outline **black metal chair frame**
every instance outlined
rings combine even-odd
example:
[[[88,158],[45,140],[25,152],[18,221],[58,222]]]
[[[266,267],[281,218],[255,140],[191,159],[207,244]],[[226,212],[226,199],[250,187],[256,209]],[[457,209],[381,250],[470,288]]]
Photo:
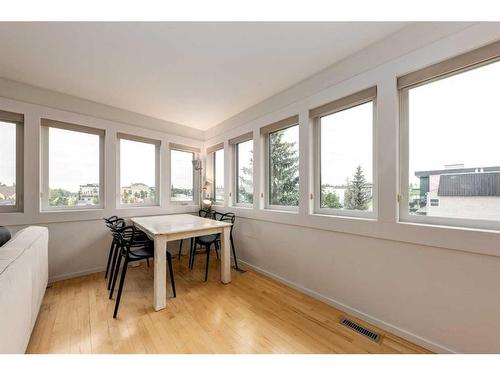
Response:
[[[126,226],[125,220],[116,216],[112,216],[112,217],[104,219],[107,227],[109,228],[113,237],[109,251],[108,258],[105,275],[105,279],[109,276],[107,287],[108,291],[111,288],[112,278],[111,276],[114,275],[115,270],[119,252],[119,234],[122,229]],[[142,239],[147,239],[147,236],[143,232],[139,232]],[[149,258],[146,259],[149,268]],[[127,235],[127,233],[124,234]]]
[[[214,219],[215,211],[204,209],[200,209],[198,212],[199,217]],[[179,245],[178,258],[180,262],[183,243],[184,239],[181,239]],[[190,245],[190,254],[189,264],[191,264],[191,249],[193,245],[193,238],[191,238]]]
[[[113,318],[116,318],[118,311],[129,262],[142,260],[151,258],[154,254],[154,244],[144,233],[133,226],[126,226],[118,230],[118,242],[119,254],[116,262],[111,284],[109,299],[112,299],[122,259],[124,260],[120,278],[113,316]],[[166,253],[167,259],[167,265],[169,270],[170,280],[174,298],[176,297],[175,283],[172,264],[172,258],[171,253],[167,251]]]
[[[214,244],[215,249],[218,259],[219,257],[218,251],[220,248],[220,235],[212,235],[197,237],[193,239],[191,243],[189,264],[189,268],[193,270],[196,252],[196,245],[200,245],[205,247],[206,258],[205,281],[209,280],[208,279],[209,259],[210,257],[211,245]],[[235,219],[236,217],[234,213],[222,213],[215,211],[211,211],[212,219],[222,221],[231,222],[230,236],[229,240],[231,245],[233,256],[235,263],[235,269],[241,272],[245,272],[239,268],[237,260],[233,238],[233,230]],[[200,210],[200,214],[204,210]]]
[[[110,229],[112,236],[112,240],[109,252],[108,257],[105,274],[105,279],[107,279],[110,274],[112,275],[114,271],[114,264],[116,263],[116,259],[117,255],[116,254],[118,250],[118,242],[117,231],[121,228],[125,227],[125,220],[115,215],[108,218],[104,218],[106,226]],[[108,291],[110,287],[110,282],[108,282]]]

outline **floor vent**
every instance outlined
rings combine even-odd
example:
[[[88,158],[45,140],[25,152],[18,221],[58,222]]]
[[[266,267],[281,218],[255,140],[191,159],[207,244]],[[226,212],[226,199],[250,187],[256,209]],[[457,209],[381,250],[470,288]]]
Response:
[[[364,336],[376,342],[380,340],[381,336],[380,334],[370,330],[356,323],[355,322],[344,317],[340,320],[340,324],[344,325]]]

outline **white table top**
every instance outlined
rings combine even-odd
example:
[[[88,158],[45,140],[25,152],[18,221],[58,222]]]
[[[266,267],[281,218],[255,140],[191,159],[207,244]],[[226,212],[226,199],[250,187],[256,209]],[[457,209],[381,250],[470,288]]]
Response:
[[[206,229],[221,228],[231,226],[231,223],[215,220],[203,218],[197,216],[186,214],[175,214],[173,215],[164,215],[132,218],[131,221],[145,231],[150,233],[152,235],[159,235],[180,233]]]

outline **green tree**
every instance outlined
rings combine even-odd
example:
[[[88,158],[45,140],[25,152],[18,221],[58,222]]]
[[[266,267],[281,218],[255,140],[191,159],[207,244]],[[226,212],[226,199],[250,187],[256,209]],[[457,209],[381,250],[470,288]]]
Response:
[[[52,206],[65,206],[69,205],[70,201],[70,200],[75,194],[63,189],[50,189],[49,194],[49,205]]]
[[[325,188],[327,187],[324,184],[321,188],[321,207],[326,208],[342,208],[342,205],[338,196],[334,191],[327,192]]]
[[[243,203],[253,203],[253,156],[250,160],[250,163],[248,167],[243,167],[239,174],[238,189],[238,202]]]
[[[291,142],[283,141],[283,132],[277,132],[270,135],[270,155],[272,162],[270,166],[270,186],[271,190],[270,203],[274,205],[291,206],[298,206],[299,194],[299,157],[296,148],[296,142]]]
[[[370,188],[369,188],[361,166],[358,166],[355,171],[352,180],[348,180],[347,187],[344,198],[344,204],[345,208],[355,210],[367,210],[369,206],[371,199]]]

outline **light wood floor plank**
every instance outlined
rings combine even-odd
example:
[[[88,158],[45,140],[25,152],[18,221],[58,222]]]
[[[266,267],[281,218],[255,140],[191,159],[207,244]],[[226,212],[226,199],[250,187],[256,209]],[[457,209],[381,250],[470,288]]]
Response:
[[[213,260],[208,282],[203,282],[205,255],[198,255],[194,271],[188,270],[186,257],[174,260],[174,268],[177,290],[177,298],[173,299],[171,289],[168,285],[168,301],[166,310],[155,312],[152,307],[153,287],[153,270],[144,264],[129,269],[117,320],[112,318],[114,300],[109,300],[103,273],[95,274],[55,283],[48,288],[26,353],[429,353],[425,349],[353,317],[351,319],[381,333],[383,337],[377,344],[339,324],[339,320],[345,313],[251,270],[242,274],[233,271],[232,284],[224,285],[219,281],[219,264]]]

